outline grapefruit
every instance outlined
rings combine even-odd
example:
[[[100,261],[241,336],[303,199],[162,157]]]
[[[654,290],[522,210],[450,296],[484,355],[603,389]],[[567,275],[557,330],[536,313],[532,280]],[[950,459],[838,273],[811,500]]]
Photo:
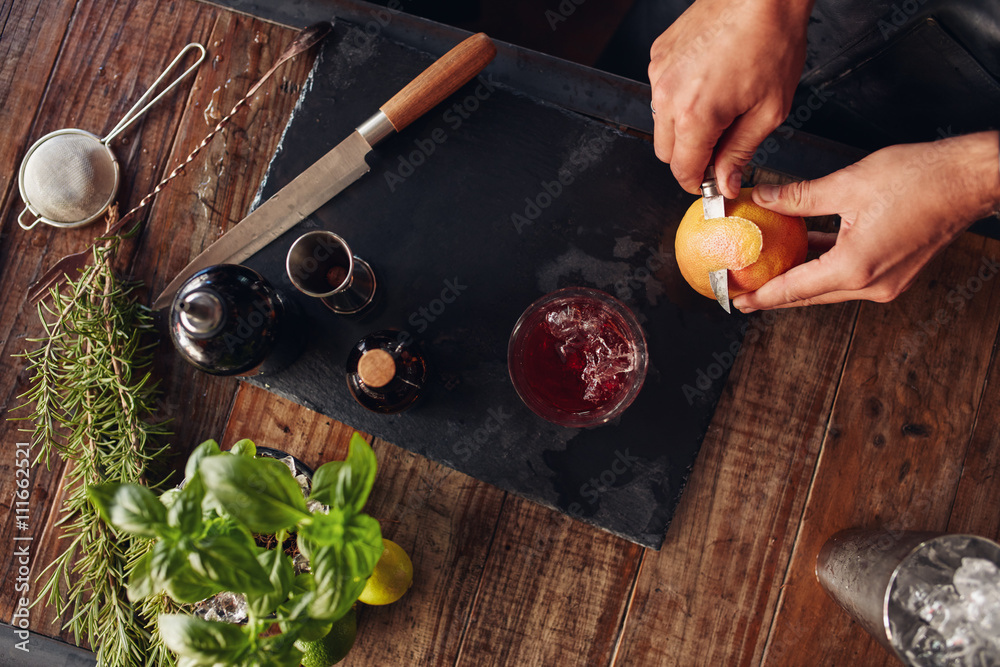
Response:
[[[715,299],[710,283],[709,273],[722,268],[728,269],[729,298],[755,290],[771,279],[804,262],[807,254],[807,233],[804,220],[800,217],[782,215],[759,206],[751,200],[752,188],[742,188],[737,199],[725,201],[726,218],[705,220],[702,201],[696,200],[682,218],[675,237],[675,257],[683,277],[699,294]]]

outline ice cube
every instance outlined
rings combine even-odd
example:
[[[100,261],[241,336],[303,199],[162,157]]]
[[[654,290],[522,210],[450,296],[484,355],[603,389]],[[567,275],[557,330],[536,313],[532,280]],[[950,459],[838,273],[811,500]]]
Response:
[[[617,375],[633,371],[637,364],[635,348],[618,331],[611,315],[598,307],[570,304],[548,312],[545,318],[550,334],[562,343],[559,347],[560,357],[564,362],[573,355],[582,355],[584,361],[580,376],[585,384],[584,399],[599,404],[612,399],[620,389],[620,384],[615,382]]]
[[[597,339],[594,348],[585,355],[587,362],[583,371],[583,377],[587,386],[583,399],[596,403],[602,403],[612,399],[621,387],[614,381],[617,375],[630,372],[635,369],[636,361],[634,351],[630,345],[620,337],[612,334],[605,334]]]
[[[958,592],[965,597],[975,592],[979,592],[989,596],[1000,595],[1000,570],[995,564],[988,560],[980,558],[971,558],[967,557],[962,559],[962,564],[956,571],[954,577],[954,584]]]
[[[242,594],[227,592],[221,592],[194,605],[193,614],[206,620],[238,624],[245,622],[248,618],[246,597]]]

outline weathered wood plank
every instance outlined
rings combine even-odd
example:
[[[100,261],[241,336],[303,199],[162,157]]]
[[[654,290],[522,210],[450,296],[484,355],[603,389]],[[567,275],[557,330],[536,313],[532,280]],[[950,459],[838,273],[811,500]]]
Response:
[[[605,665],[611,662],[628,599],[644,551],[641,547],[525,500],[508,495],[486,566],[474,612],[466,630],[458,665]]]
[[[718,361],[734,365],[662,551],[647,553],[623,630],[617,664],[742,665],[759,663],[778,598],[778,585],[787,566],[857,312],[855,304],[843,304],[824,309],[797,309],[758,313],[748,320],[743,345],[735,359],[728,350],[719,350]],[[835,217],[808,219],[809,229],[830,231],[835,228]],[[753,182],[786,182],[788,177],[758,169]],[[719,377],[711,368],[705,369],[705,378]],[[696,386],[698,378],[677,379]]]
[[[0,125],[3,129],[3,140],[0,144],[0,174],[5,174],[0,198],[3,224],[0,233],[0,280],[5,287],[0,292],[0,373],[5,380],[0,396],[0,439],[6,453],[0,460],[0,508],[9,516],[14,516],[16,483],[16,442],[28,440],[19,430],[31,426],[7,420],[23,414],[12,412],[23,402],[17,397],[28,388],[23,361],[11,355],[22,353],[28,344],[24,338],[39,335],[40,329],[33,309],[24,307],[23,296],[46,246],[46,235],[28,234],[19,228],[15,219],[21,208],[17,184],[17,170],[24,151],[36,137],[35,124],[50,74],[55,64],[75,2],[4,2],[0,9]],[[31,494],[27,529],[18,529],[14,521],[5,521],[0,529],[0,537],[6,545],[13,545],[14,536],[27,536],[40,541],[49,514],[56,501],[49,489],[56,489],[62,472],[61,464],[52,469],[36,465],[31,472]],[[0,577],[12,584],[0,590],[0,618],[10,619],[20,593],[13,588],[19,571],[11,548],[5,548],[0,554]],[[38,20],[43,12],[49,20]]]
[[[133,205],[190,151],[269,66],[294,35],[294,31],[224,12],[208,5],[186,1],[132,0],[119,2],[84,3],[70,21],[69,10],[58,25],[70,25],[62,55],[53,65],[52,85],[41,101],[41,89],[34,102],[40,120],[31,137],[64,126],[79,126],[99,133],[109,130],[187,42],[200,41],[209,49],[209,59],[179,92],[158,104],[145,119],[113,145],[123,169],[123,185],[119,195],[122,212]],[[150,259],[151,247],[201,250],[186,243],[192,229],[224,228],[232,219],[239,219],[248,207],[311,65],[304,55],[283,69],[223,134],[192,168],[158,197],[139,242],[124,247],[121,257],[128,276],[162,284],[174,274],[157,273],[158,264]],[[34,312],[20,313],[28,285],[62,255],[86,246],[101,229],[96,225],[76,230],[55,230],[45,227],[26,233],[16,227],[17,191],[15,187],[4,208],[3,275],[6,287],[2,302],[6,352],[18,352],[25,344],[22,337],[40,335]],[[176,356],[164,335],[157,355],[156,374],[164,380],[159,415],[173,419],[173,441],[178,459],[203,438],[221,433],[238,384],[234,379],[213,378],[188,367]],[[63,549],[53,525],[59,503],[48,490],[61,488],[61,464],[50,472],[36,468],[32,500],[33,528],[37,528],[32,578]],[[27,384],[20,362],[6,354],[1,362],[7,377],[20,377],[5,398],[8,411]],[[33,627],[55,635],[51,610],[37,608],[32,617]],[[11,616],[13,590],[5,588],[0,597],[0,615]],[[21,149],[5,142],[4,160],[19,160]],[[13,473],[0,482],[6,498],[12,497]],[[9,572],[12,564],[6,551],[0,569]],[[7,440],[17,437],[5,421]],[[34,118],[35,111],[27,106],[24,118]],[[46,24],[56,8],[46,6]],[[62,37],[52,37],[57,47]]]
[[[815,577],[815,558],[822,544],[838,530],[853,527],[886,527],[895,530],[943,530],[948,528],[977,409],[980,404],[1000,317],[1000,283],[991,276],[985,282],[976,276],[987,263],[1000,259],[1000,242],[966,234],[928,267],[908,293],[888,305],[863,304],[817,469],[783,590],[779,616],[768,643],[765,664],[786,665],[792,655],[796,664],[824,664],[832,654],[859,665],[896,664],[821,589]],[[988,513],[979,508],[975,515]]]
[[[150,264],[148,285],[151,297],[155,297],[166,283],[195,256],[244,217],[274,152],[288,118],[311,68],[312,52],[286,63],[216,137],[154,203],[137,255]],[[247,92],[294,37],[294,31],[231,13],[224,13],[209,42],[209,63],[201,70],[170,157],[164,165],[167,171],[186,157]]]
[[[414,564],[414,585],[399,602],[383,607],[359,606],[358,641],[343,665],[454,665],[465,624],[471,609],[504,496],[500,490],[377,439],[373,443],[379,466],[377,477],[366,511],[380,521],[384,537],[395,541],[407,551]],[[284,449],[312,467],[347,457],[347,444],[354,429],[247,384],[240,389],[222,445],[228,447],[244,436],[261,445]]]
[[[1000,392],[996,391],[1000,383],[1000,365],[994,352],[989,378],[986,383],[987,391],[979,407],[975,429],[962,469],[962,475],[947,528],[948,532],[977,534],[1000,541],[1000,511],[986,511],[987,508],[1000,508]]]
[[[780,311],[753,317],[743,345],[661,552],[647,553],[624,630],[618,665],[746,665],[758,662],[809,485],[857,307],[851,304],[827,308]]]
[[[150,302],[179,270],[244,216],[249,207],[311,67],[311,52],[285,64],[228,125],[154,201],[138,240],[130,247],[130,271],[145,282]],[[132,200],[133,205],[165,175],[186,158],[272,64],[291,40],[296,32],[247,17],[220,11],[218,21],[204,43],[210,54],[199,72],[173,143],[158,161],[158,172]],[[233,379],[208,376],[182,362],[169,343],[164,313],[160,313],[159,327],[162,339],[154,369],[163,384],[163,412],[174,418],[172,443],[183,455],[210,433],[221,433],[237,386]],[[185,3],[191,7],[207,7],[198,3]]]
[[[0,153],[0,174],[4,175],[4,197],[18,197],[16,181],[17,169],[24,151],[39,135],[33,128],[37,118],[36,113],[46,90],[45,85],[51,73],[67,28],[75,2],[50,2],[45,0],[21,1],[9,0],[0,4],[0,127],[4,128],[4,145]],[[47,20],[38,20],[43,12]]]
[[[207,39],[217,10],[186,2],[144,1],[45,5],[45,20],[36,20],[32,25],[69,28],[65,35],[47,35],[54,53],[62,48],[57,61],[49,58],[52,81],[47,73],[18,70],[16,85],[25,89],[25,99],[33,99],[28,89],[34,85],[34,109],[23,109],[23,116],[13,127],[30,131],[30,138],[21,145],[5,142],[2,161],[20,160],[27,145],[46,132],[63,127],[78,127],[101,134],[110,129],[188,41]],[[85,247],[101,229],[99,224],[72,230],[59,230],[42,225],[28,233],[18,228],[15,218],[21,207],[16,186],[12,186],[5,201],[2,278],[6,288],[0,306],[5,336],[2,367],[5,377],[18,378],[14,386],[5,388],[5,412],[20,404],[16,397],[25,390],[29,379],[23,371],[23,361],[9,356],[31,346],[24,338],[41,335],[41,328],[33,308],[24,308],[26,291],[30,283],[64,254]],[[154,166],[140,156],[167,152],[186,99],[183,93],[166,99],[112,147],[123,169],[119,201],[127,201],[132,183],[159,178]],[[64,490],[62,462],[54,461],[52,471],[36,465],[31,496],[32,529],[40,531],[32,545],[32,590],[37,590],[39,573],[66,546],[55,527]],[[51,608],[37,607],[32,611],[31,626],[49,634],[58,634]],[[0,596],[0,614],[9,618],[14,602],[14,589],[5,587]],[[12,498],[13,473],[0,481],[4,498]],[[6,441],[16,440],[15,425],[5,421],[1,427]],[[14,566],[9,552],[4,551],[1,570]],[[26,47],[17,56],[29,63],[36,58]],[[3,535],[10,542],[13,525],[6,526]],[[16,35],[12,31],[9,49],[16,51]],[[16,59],[4,65],[18,66]]]

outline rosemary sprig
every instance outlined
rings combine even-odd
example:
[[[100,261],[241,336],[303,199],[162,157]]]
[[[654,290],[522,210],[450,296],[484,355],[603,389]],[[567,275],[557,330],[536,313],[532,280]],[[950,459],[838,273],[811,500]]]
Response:
[[[29,432],[38,452],[36,462],[50,466],[55,455],[67,462],[62,518],[58,521],[68,545],[43,573],[47,577],[36,600],[52,606],[79,645],[82,637],[96,649],[98,664],[119,667],[175,663],[161,642],[146,629],[160,609],[155,603],[145,604],[138,614],[124,591],[130,564],[148,548],[107,526],[85,494],[87,485],[116,482],[145,484],[147,466],[160,451],[154,440],[167,432],[162,423],[153,422],[157,386],[148,372],[153,352],[143,341],[152,328],[150,312],[132,297],[135,286],[120,283],[111,264],[123,236],[113,235],[94,247],[94,262],[75,280],[49,290],[49,302],[41,301],[38,310],[45,335],[32,341],[40,346],[23,354],[33,379],[22,408],[32,406]]]

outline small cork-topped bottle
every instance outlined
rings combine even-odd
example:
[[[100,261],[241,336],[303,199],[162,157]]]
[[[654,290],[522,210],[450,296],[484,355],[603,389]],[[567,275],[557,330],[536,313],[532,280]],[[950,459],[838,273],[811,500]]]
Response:
[[[374,412],[385,414],[398,413],[410,407],[420,398],[426,384],[428,370],[426,361],[407,332],[384,330],[367,335],[352,348],[346,363],[347,383],[352,396],[364,407]]]

